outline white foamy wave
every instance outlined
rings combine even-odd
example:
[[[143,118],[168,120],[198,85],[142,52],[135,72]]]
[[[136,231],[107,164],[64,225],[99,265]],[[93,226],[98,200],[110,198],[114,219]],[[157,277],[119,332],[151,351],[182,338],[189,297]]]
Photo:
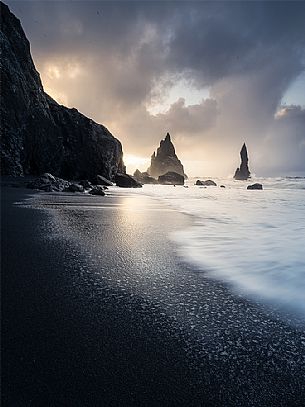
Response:
[[[194,180],[188,180],[188,188],[168,186],[145,185],[142,190],[133,191],[138,194],[146,194],[162,200],[177,210],[193,216],[194,226],[187,230],[180,231],[171,236],[178,245],[178,253],[186,260],[196,265],[196,268],[215,278],[230,282],[235,289],[241,289],[243,293],[253,295],[293,309],[305,316],[305,178],[258,178],[247,182],[238,182],[226,179],[215,179],[218,185],[224,184],[227,188],[211,187],[205,188],[194,186]],[[260,181],[264,186],[264,191],[246,191],[247,184]]]

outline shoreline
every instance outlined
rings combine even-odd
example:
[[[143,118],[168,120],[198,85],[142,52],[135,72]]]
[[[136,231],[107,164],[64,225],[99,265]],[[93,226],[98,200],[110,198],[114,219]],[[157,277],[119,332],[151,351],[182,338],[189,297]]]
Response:
[[[7,373],[3,380],[4,400],[8,405],[25,405],[31,398],[33,405],[43,401],[53,405],[123,405],[128,405],[253,406],[298,406],[305,397],[304,354],[293,355],[294,350],[302,350],[302,332],[264,315],[252,303],[233,294],[221,283],[199,276],[175,256],[173,245],[167,238],[168,230],[185,226],[189,221],[185,215],[162,208],[158,203],[139,204],[139,197],[121,197],[90,198],[90,206],[84,209],[84,197],[54,195],[54,202],[48,206],[57,216],[57,232],[47,212],[12,205],[12,201],[25,191],[6,188],[10,195],[4,208],[4,261],[2,269],[3,314],[3,371]]]

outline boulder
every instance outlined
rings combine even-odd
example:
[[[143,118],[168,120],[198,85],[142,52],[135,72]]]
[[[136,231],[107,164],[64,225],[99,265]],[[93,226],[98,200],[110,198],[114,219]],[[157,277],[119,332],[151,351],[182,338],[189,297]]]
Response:
[[[27,188],[34,189],[42,190],[48,192],[53,192],[51,191],[59,192],[63,191],[68,188],[69,188],[70,184],[69,182],[63,179],[55,177],[52,174],[48,173],[44,173],[39,177],[32,181],[27,184]]]
[[[247,190],[261,190],[263,189],[263,185],[259,183],[254,183],[256,184],[249,185],[247,186]]]
[[[244,143],[240,152],[241,162],[241,164],[239,168],[237,168],[234,177],[234,179],[239,180],[246,180],[250,178],[250,173],[248,165],[248,156],[246,144]]]
[[[142,187],[142,184],[138,182],[135,178],[130,175],[127,174],[117,173],[115,177],[115,181],[117,186],[127,188],[137,188]]]
[[[84,192],[84,187],[82,185],[75,183],[70,183],[70,185],[66,188],[63,190],[66,192]]]
[[[155,151],[151,157],[151,164],[147,171],[148,175],[156,179],[161,175],[163,175],[169,172],[174,172],[181,175],[186,179],[188,177],[184,173],[184,168],[181,162],[178,158],[175,152],[175,148],[171,140],[171,137],[169,133],[167,133],[165,139],[161,141],[158,149],[156,154]]]
[[[212,180],[207,180],[205,181],[204,181],[203,185],[206,186],[217,186],[217,184]]]
[[[200,181],[202,180],[197,180],[195,184],[195,185],[200,186],[217,186],[217,184],[212,180]]]
[[[113,183],[111,181],[104,177],[100,175],[97,175],[96,178],[96,184],[98,185],[113,186]]]
[[[158,176],[158,180],[159,184],[168,185],[184,185],[184,176],[175,172],[171,172],[171,171],[163,175]]]
[[[80,183],[79,184],[83,186],[85,190],[86,189],[91,189],[92,187],[92,185],[90,181],[86,180],[82,180],[78,182]]]
[[[105,196],[104,187],[105,189],[105,187],[101,185],[97,185],[93,187],[89,192],[89,194],[94,195]]]

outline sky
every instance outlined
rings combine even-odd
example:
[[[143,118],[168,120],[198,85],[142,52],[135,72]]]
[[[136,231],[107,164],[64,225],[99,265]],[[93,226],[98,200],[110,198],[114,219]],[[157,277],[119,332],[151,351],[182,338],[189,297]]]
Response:
[[[305,2],[162,1],[10,1],[5,2],[20,20],[31,45],[31,51],[37,69],[40,73],[45,91],[61,104],[72,107],[106,126],[122,143],[127,170],[130,174],[137,168],[143,171],[148,167],[151,155],[167,132],[171,134],[177,153],[189,176],[231,176],[239,164],[239,152],[243,143],[247,143],[251,173],[261,176],[305,174]]]

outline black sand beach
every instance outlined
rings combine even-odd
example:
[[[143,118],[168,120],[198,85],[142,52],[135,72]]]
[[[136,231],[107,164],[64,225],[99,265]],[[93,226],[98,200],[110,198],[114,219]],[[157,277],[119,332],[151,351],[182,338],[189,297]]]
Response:
[[[174,245],[167,238],[169,231],[183,229],[191,221],[188,217],[165,208],[151,198],[128,196],[128,191],[121,196],[93,197],[73,195],[40,194],[34,208],[12,204],[25,198],[28,191],[17,188],[3,187],[2,192],[2,268],[2,406],[267,406],[303,406],[305,398],[305,331],[282,322],[272,311],[232,293],[228,287],[198,274],[176,257]]]

